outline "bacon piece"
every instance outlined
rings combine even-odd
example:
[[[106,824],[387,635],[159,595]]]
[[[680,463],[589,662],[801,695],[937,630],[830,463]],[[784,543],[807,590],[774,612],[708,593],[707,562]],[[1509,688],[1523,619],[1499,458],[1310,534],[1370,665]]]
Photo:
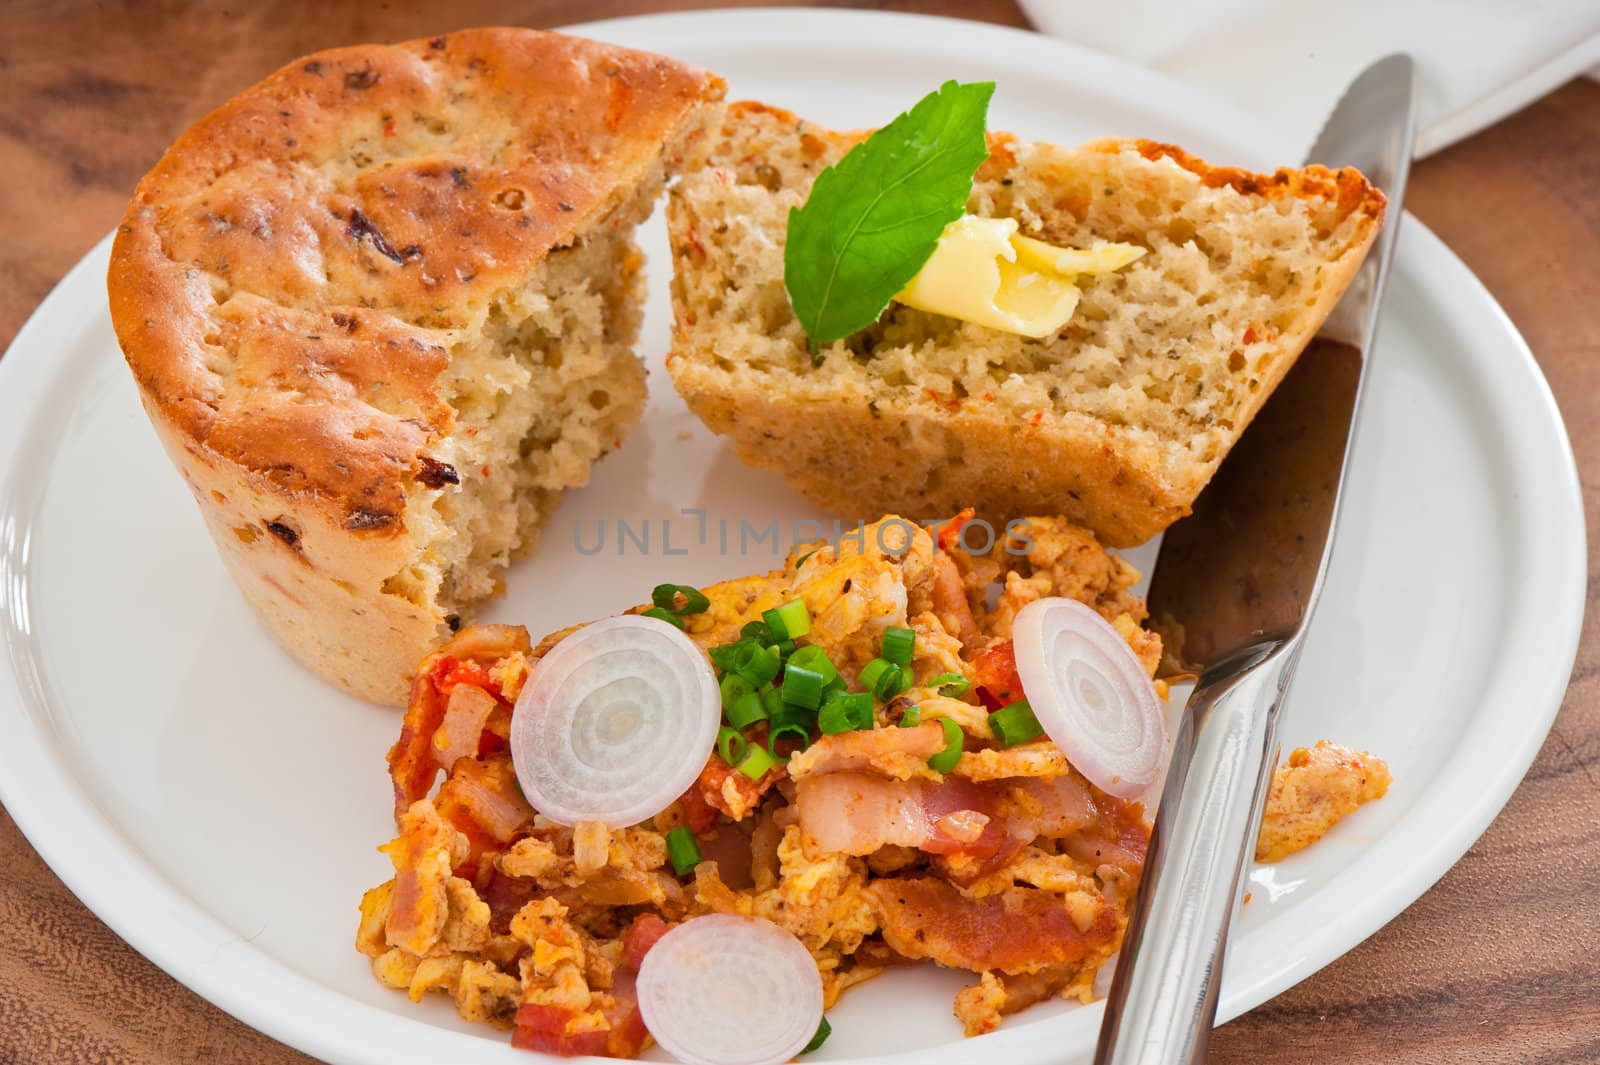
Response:
[[[589,1056],[605,1056],[608,1052],[608,1031],[602,1029],[568,1032],[573,1022],[584,1016],[583,1012],[570,1008],[538,1003],[524,1003],[517,1009],[511,1045],[516,1048],[564,1057]]]
[[[891,728],[849,731],[835,735],[824,735],[805,750],[793,756],[788,765],[789,776],[797,781],[813,775],[850,771],[873,771],[885,776],[903,780],[918,775],[934,775],[927,765],[927,759],[944,749],[945,743],[943,728],[937,721],[930,721],[913,728]]]
[[[536,812],[520,793],[510,755],[502,753],[483,759],[462,759],[457,762],[449,777],[441,787],[435,801],[440,813],[461,826],[463,816],[500,845],[511,841],[521,828],[533,820]]]
[[[490,869],[486,885],[479,895],[490,908],[490,930],[497,935],[508,935],[511,920],[533,897],[538,887],[532,878],[509,876],[496,869]]]
[[[745,890],[753,885],[753,856],[751,836],[737,825],[726,824],[702,834],[697,833],[702,860],[717,862],[720,880],[733,890]]]
[[[660,938],[665,935],[669,928],[665,921],[656,914],[647,913],[637,916],[624,933],[622,960],[624,966],[636,973],[639,969],[644,957]]]
[[[447,884],[464,850],[457,832],[440,817],[432,803],[422,799],[410,807],[401,818],[399,837],[379,848],[390,857],[396,872],[393,898],[385,923],[385,942],[415,955],[425,955],[433,948],[449,915]]]
[[[1091,907],[1065,905],[1062,895],[1028,887],[1013,887],[980,899],[965,898],[953,885],[937,878],[890,878],[868,885],[882,917],[882,933],[889,946],[906,957],[930,959],[948,967],[1008,973],[1032,973],[1081,961],[1089,956],[1109,954],[1120,927],[1116,909],[1101,899],[1085,896]],[[1080,928],[1078,917],[1087,917],[1087,923]]]
[[[1096,865],[1110,863],[1138,877],[1149,832],[1139,807],[1095,793],[1076,772],[1049,779],[1027,778],[977,782],[951,776],[938,783],[919,780],[899,781],[868,773],[844,772],[804,777],[796,786],[795,808],[807,852],[867,856],[889,846],[911,847],[935,856],[935,864],[946,878],[964,886],[1001,868],[1036,837],[1067,838],[1073,853]]]
[[[668,929],[664,921],[651,913],[637,917],[624,934],[623,965],[614,971],[610,991],[597,993],[593,1002],[604,1019],[604,1026],[596,1026],[592,1013],[568,1007],[525,1002],[517,1011],[512,1039],[513,1047],[566,1057],[601,1056],[624,1059],[637,1058],[649,1037],[637,1003],[636,974],[643,957]],[[583,1030],[572,1030],[581,1025]]]
[[[797,783],[796,804],[802,836],[808,851],[863,856],[890,845],[920,847],[929,840],[932,831],[924,799],[924,781],[893,781],[874,774],[842,772],[806,777]]]
[[[438,765],[448,769],[460,757],[475,757],[479,754],[482,735],[488,718],[500,703],[491,693],[474,684],[458,684],[449,693],[441,722],[433,737],[433,757]]]
[[[526,630],[519,626],[468,626],[418,666],[400,736],[386,756],[395,791],[395,815],[397,824],[412,803],[428,796],[440,771],[450,766],[440,758],[434,737],[444,722],[451,696],[460,685],[471,685],[498,699],[489,671],[496,662],[514,653],[529,653],[530,645]],[[498,716],[504,719],[502,727],[509,728],[508,706],[501,714],[490,713],[490,723]],[[456,741],[452,738],[448,746],[454,751]]]
[[[1093,801],[1101,815],[1087,823],[1067,841],[1067,850],[1072,857],[1091,865],[1111,865],[1130,875],[1136,881],[1141,874],[1148,847],[1151,830],[1145,819],[1142,804],[1122,800],[1097,791],[1093,792]]]
[[[441,692],[434,675],[441,663],[436,656],[425,661],[413,682],[411,695],[399,737],[388,753],[387,762],[393,782],[395,798],[395,817],[398,826],[410,805],[428,795],[441,768],[435,756],[432,738],[444,719],[447,703],[446,696]]]
[[[939,553],[932,560],[933,583],[932,590],[933,610],[946,630],[959,638],[965,651],[969,654],[981,649],[987,641],[976,625],[966,594],[963,579],[955,563],[949,554]]]

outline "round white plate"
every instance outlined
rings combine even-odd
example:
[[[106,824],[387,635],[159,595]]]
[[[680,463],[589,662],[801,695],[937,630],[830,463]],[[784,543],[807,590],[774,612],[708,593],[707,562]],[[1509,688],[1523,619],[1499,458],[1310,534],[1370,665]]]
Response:
[[[348,699],[296,667],[256,626],[215,558],[192,502],[147,425],[110,328],[103,286],[108,240],[77,266],[34,315],[0,364],[0,631],[0,798],[69,888],[137,949],[211,1001],[272,1036],[336,1063],[521,1062],[501,1032],[460,1022],[442,996],[417,1005],[377,983],[352,945],[360,893],[390,875],[375,847],[393,832],[383,755],[399,730],[398,714]],[[1327,737],[1383,754],[1394,768],[1394,788],[1307,852],[1252,875],[1252,897],[1236,930],[1219,1013],[1228,1019],[1290,986],[1368,936],[1432,884],[1480,834],[1520,780],[1556,711],[1575,650],[1586,573],[1576,472],[1558,415],[1529,351],[1488,294],[1434,236],[1407,218],[1332,572],[1283,728],[1289,745]],[[1217,161],[1264,167],[1282,159],[1238,118],[1196,109],[1179,86],[1038,36],[952,21],[877,14],[772,11],[707,13],[622,20],[586,28],[592,35],[681,57],[725,74],[734,97],[762,97],[838,127],[881,123],[947,78],[997,80],[993,125],[1063,142],[1117,132],[1179,142]],[[683,408],[661,369],[667,331],[665,240],[657,219],[645,232],[654,283],[643,343],[655,388],[645,422],[559,510],[536,557],[516,568],[489,618],[524,623],[536,634],[637,603],[657,581],[703,582],[770,568],[777,546],[746,535],[820,515],[796,500],[778,478],[746,469]],[[832,1015],[834,1035],[815,1060],[1061,1063],[1087,1055],[1102,1011],[1051,1004],[1015,1017],[978,1044],[965,1043],[949,1008],[962,976],[926,970],[896,972],[848,994]]]

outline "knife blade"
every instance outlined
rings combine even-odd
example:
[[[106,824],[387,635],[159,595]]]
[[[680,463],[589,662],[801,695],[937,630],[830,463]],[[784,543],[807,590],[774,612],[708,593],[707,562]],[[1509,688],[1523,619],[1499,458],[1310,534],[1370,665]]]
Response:
[[[1377,61],[1354,80],[1328,119],[1306,162],[1359,168],[1388,199],[1386,223],[1334,312],[1229,454],[1189,515],[1166,532],[1158,555],[1149,598],[1152,623],[1166,643],[1162,672],[1199,674],[1178,728],[1143,875],[1103,1018],[1095,1065],[1148,1065],[1202,1061],[1215,1014],[1227,934],[1277,753],[1276,725],[1325,576],[1352,439],[1399,225],[1411,150],[1414,65],[1404,54]]]

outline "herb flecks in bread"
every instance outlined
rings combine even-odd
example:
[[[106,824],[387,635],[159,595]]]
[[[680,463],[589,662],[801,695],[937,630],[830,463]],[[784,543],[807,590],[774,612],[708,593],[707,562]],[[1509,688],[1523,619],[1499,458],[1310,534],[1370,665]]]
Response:
[[[783,473],[802,494],[840,514],[865,516],[891,509],[933,519],[974,504],[991,519],[1039,511],[1062,511],[1117,546],[1142,542],[1183,515],[1236,439],[1327,315],[1363,258],[1383,216],[1383,196],[1356,171],[1314,168],[1263,175],[1212,167],[1171,146],[1141,141],[1098,141],[1073,150],[992,133],[967,209],[980,216],[1015,218],[1023,235],[1062,247],[1088,248],[1103,240],[1147,247],[1148,254],[1115,272],[1081,279],[1082,299],[1065,327],[1052,337],[1029,339],[893,303],[875,324],[811,355],[783,286],[785,218],[806,197],[812,181],[865,134],[833,132],[763,104],[733,104],[705,169],[685,178],[668,198],[676,323],[668,367],[679,390],[702,421],[734,440],[744,461]]]
[[[669,59],[558,34],[486,28],[390,46],[360,46],[319,53],[292,63],[207,116],[181,137],[141,183],[117,236],[108,281],[114,324],[153,425],[193,491],[224,561],[258,617],[287,650],[324,677],[367,699],[401,704],[414,663],[500,585],[500,569],[530,548],[561,490],[578,485],[644,408],[643,368],[633,353],[643,291],[642,258],[630,238],[671,175],[696,163],[720,114],[721,80]]]

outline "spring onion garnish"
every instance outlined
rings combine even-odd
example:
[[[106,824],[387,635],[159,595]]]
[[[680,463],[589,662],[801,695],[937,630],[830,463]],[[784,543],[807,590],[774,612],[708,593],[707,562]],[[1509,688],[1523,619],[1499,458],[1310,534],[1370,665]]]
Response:
[[[782,711],[784,707],[781,690],[776,687],[768,687],[761,695],[765,716],[770,718]]]
[[[832,735],[854,730],[868,730],[874,728],[873,699],[869,692],[855,693],[834,693],[825,700],[818,715],[818,728],[823,734]]]
[[[941,695],[959,699],[966,694],[970,687],[970,681],[963,675],[952,672],[946,672],[935,677],[928,681],[926,686],[937,689]]]
[[[915,633],[912,629],[901,627],[890,627],[884,634],[881,647],[881,655],[885,660],[902,667],[909,667],[912,662],[915,646]]]
[[[822,1014],[823,988],[817,965],[808,950],[790,933],[763,919],[721,914],[693,918],[667,932],[645,955],[637,979],[638,1004],[647,1030],[668,1054],[686,1065],[782,1065],[815,1040]]]
[[[784,604],[777,608],[765,611],[762,617],[775,638],[779,641],[796,639],[809,633],[811,626],[810,614],[803,601],[797,599]]]
[[[742,696],[754,694],[757,689],[748,680],[736,673],[729,672],[724,675],[719,684],[721,703],[725,711],[735,704]]]
[[[687,585],[663,584],[655,587],[652,592],[652,603],[656,607],[678,615],[686,615],[703,613],[710,607],[709,599],[698,589]],[[683,601],[681,605],[677,602],[681,597]]]
[[[815,1051],[823,1045],[831,1034],[831,1026],[825,1016],[821,1021],[815,1034],[811,1040],[799,1054],[805,1054]]]
[[[741,641],[736,652],[729,657],[731,671],[742,676],[757,689],[772,681],[780,670],[779,654],[775,648],[766,647],[752,641]]]
[[[780,759],[774,757],[767,748],[756,744],[748,744],[747,754],[736,766],[739,772],[754,781],[759,781],[775,766],[781,764]]]
[[[730,704],[724,704],[724,714],[729,724],[737,729],[743,729],[765,718],[769,715],[762,696],[753,691],[747,691]]]
[[[804,708],[786,704],[783,709],[769,718],[769,731],[768,750],[776,760],[785,757],[778,754],[777,745],[781,739],[797,741],[801,750],[810,745],[811,733],[817,718]]]
[[[914,705],[904,709],[899,723],[899,727],[908,728],[914,728],[921,724],[922,718],[921,706]]]
[[[682,632],[665,621],[640,615],[621,615],[590,624],[561,640],[533,666],[514,709],[509,742],[518,779],[530,805],[561,826],[596,820],[616,829],[634,825],[667,807],[695,782],[721,726],[721,700],[715,675],[704,653]]]
[[[691,872],[701,862],[702,857],[698,842],[692,830],[680,824],[666,834],[665,840],[669,859],[678,876],[684,876]]]
[[[739,731],[732,727],[724,727],[718,730],[717,751],[722,760],[730,766],[738,766],[745,758],[749,750],[749,743]]]
[[[685,629],[685,623],[677,614],[663,608],[653,606],[642,611],[640,616],[648,617],[666,622],[681,630]]]
[[[1043,729],[1026,698],[1005,706],[989,715],[988,720],[989,727],[1002,748],[1009,748],[1032,740],[1043,734]]]
[[[781,687],[782,697],[785,703],[815,711],[820,707],[824,688],[828,680],[821,672],[796,664],[792,658],[785,668],[783,682]]]
[[[946,743],[945,748],[928,759],[928,765],[937,772],[946,773],[951,772],[959,761],[964,749],[965,734],[957,722],[949,718],[940,718],[939,721],[943,729]]]
[[[1072,599],[1049,597],[1028,604],[1015,616],[1013,634],[1017,672],[1031,709],[1043,729],[1077,770],[1103,791],[1122,798],[1136,798],[1158,778],[1165,742],[1165,731],[1160,708],[1148,672],[1121,635],[1093,609]]]
[[[754,641],[763,646],[772,646],[776,641],[771,630],[764,621],[755,620],[745,624],[741,629],[741,638]]]
[[[910,682],[909,671],[883,658],[877,658],[868,663],[862,670],[858,678],[860,684],[872,692],[881,701],[888,701],[908,687]]]

